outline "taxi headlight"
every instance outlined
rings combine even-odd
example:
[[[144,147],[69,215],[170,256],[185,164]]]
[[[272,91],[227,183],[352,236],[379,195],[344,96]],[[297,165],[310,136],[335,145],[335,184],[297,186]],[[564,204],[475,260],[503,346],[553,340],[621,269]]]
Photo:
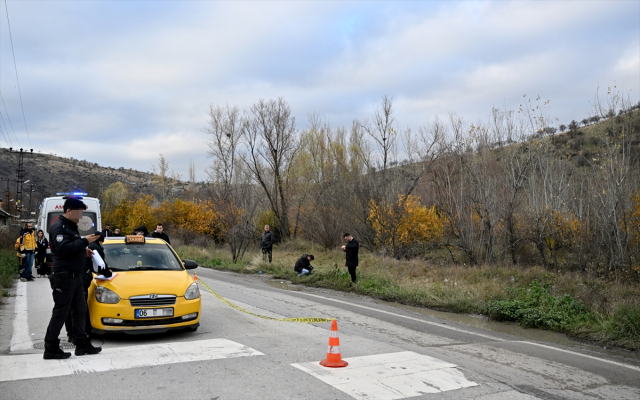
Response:
[[[95,294],[96,299],[99,303],[103,303],[114,304],[120,302],[120,297],[116,293],[109,289],[99,285],[96,289]]]
[[[190,300],[199,298],[200,296],[198,285],[194,282],[189,287],[186,291],[184,295],[185,300]]]

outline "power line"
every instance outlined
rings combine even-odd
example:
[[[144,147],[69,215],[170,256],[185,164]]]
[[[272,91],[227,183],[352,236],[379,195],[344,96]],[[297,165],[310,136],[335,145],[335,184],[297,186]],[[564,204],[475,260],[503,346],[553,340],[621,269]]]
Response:
[[[18,144],[18,146],[21,146],[19,139],[18,139],[14,129],[10,120],[9,114],[7,110],[6,105],[3,98],[2,93],[0,90],[0,99],[2,103],[5,110],[5,115],[6,115],[10,125],[15,138]],[[6,123],[5,125],[5,131],[6,129]],[[8,135],[8,131],[7,129],[7,133]],[[4,118],[3,121],[4,123]]]
[[[10,26],[7,4],[6,0],[5,0],[5,4],[6,16],[9,30],[10,38],[11,45],[15,71],[16,75],[17,84],[19,92],[20,100],[25,128],[30,146],[32,147],[27,126],[26,119],[24,111],[23,103],[19,81],[18,77],[17,66],[15,59],[14,46],[13,48],[12,36]]]
[[[7,143],[9,144],[9,147],[13,147],[9,137],[8,132],[5,135],[5,131],[7,131],[6,126],[6,125],[4,122],[4,117],[3,119],[1,112],[0,115],[0,119],[2,123],[1,125],[0,123],[0,133],[2,133],[2,135]],[[4,125],[4,128],[2,128],[2,125]]]

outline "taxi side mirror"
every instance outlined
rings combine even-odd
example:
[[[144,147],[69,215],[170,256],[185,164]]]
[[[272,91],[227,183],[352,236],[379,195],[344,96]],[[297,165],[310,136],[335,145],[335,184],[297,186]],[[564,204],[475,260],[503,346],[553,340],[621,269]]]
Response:
[[[184,265],[186,269],[194,269],[198,267],[198,266],[197,262],[190,260],[183,260],[183,265]]]

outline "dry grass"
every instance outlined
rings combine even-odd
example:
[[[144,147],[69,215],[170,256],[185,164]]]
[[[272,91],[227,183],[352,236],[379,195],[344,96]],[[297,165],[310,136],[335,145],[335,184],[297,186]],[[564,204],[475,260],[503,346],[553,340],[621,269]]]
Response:
[[[261,271],[282,279],[311,286],[326,287],[338,290],[348,290],[386,300],[460,313],[483,313],[489,302],[507,300],[511,289],[523,288],[526,292],[533,281],[548,285],[550,295],[560,297],[568,294],[586,307],[590,317],[562,330],[572,335],[599,342],[634,349],[640,349],[640,285],[626,285],[603,281],[572,272],[554,273],[539,267],[523,267],[508,265],[474,266],[458,265],[445,262],[443,257],[436,256],[425,260],[397,260],[361,250],[358,272],[358,285],[349,289],[350,278],[344,265],[344,254],[339,250],[326,250],[301,241],[293,241],[274,249],[272,264],[264,263],[259,249],[251,249],[239,263],[232,264],[227,250],[223,247],[206,248],[191,246],[181,246],[177,249],[182,258],[193,259],[203,265],[243,273],[255,273]],[[314,275],[298,278],[293,269],[296,259],[305,253],[315,255]]]

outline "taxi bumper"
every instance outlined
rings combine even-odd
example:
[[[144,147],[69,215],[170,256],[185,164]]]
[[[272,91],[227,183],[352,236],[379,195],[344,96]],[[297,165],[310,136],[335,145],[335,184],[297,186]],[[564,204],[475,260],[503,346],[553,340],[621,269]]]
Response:
[[[94,333],[101,334],[115,332],[119,332],[131,334],[158,333],[176,329],[190,329],[195,330],[199,325],[201,313],[201,303],[200,298],[192,300],[186,300],[182,297],[178,297],[175,304],[170,306],[148,307],[135,307],[131,306],[128,299],[121,299],[117,304],[108,304],[91,301],[89,305],[89,314]],[[161,308],[173,308],[173,316],[167,317],[135,318],[135,309],[159,309]]]

